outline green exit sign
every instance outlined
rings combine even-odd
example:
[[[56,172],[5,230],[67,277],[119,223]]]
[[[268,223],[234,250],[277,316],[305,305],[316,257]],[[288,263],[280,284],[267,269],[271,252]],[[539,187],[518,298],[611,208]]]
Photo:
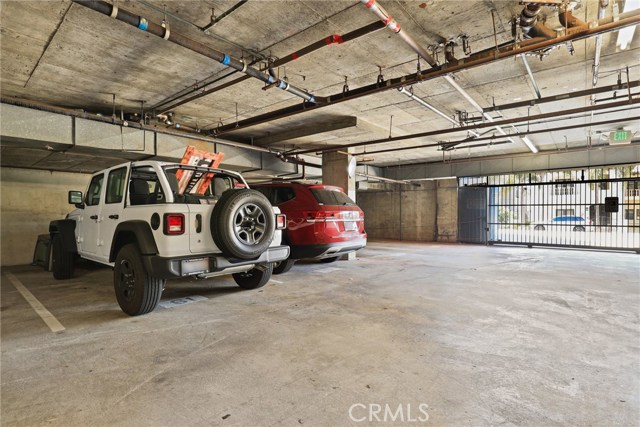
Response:
[[[631,131],[625,130],[618,130],[610,133],[610,139],[609,137],[610,142],[616,142],[620,143],[625,142],[630,142],[632,137],[632,135]]]

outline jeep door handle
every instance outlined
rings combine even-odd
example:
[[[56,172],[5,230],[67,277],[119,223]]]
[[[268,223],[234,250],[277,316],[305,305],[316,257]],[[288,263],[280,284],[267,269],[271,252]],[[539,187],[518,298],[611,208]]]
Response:
[[[115,214],[107,216],[111,219],[117,220],[118,218],[119,220],[119,215]]]
[[[98,215],[94,215],[90,216],[90,219],[96,220],[98,219]]]

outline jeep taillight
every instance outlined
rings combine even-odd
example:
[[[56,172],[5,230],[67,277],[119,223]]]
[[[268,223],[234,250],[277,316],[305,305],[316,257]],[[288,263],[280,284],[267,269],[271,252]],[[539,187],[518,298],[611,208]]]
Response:
[[[185,218],[184,214],[175,214],[169,213],[164,215],[164,235],[179,235],[184,234],[185,228]]]
[[[285,229],[286,227],[286,215],[282,214],[277,214],[276,217],[276,229]]]

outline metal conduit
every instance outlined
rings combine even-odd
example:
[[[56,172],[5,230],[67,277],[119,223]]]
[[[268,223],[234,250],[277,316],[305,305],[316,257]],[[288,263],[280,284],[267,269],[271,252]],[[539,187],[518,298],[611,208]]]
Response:
[[[334,44],[341,44],[358,38],[384,28],[383,24],[379,22],[376,22],[357,29],[343,35],[335,34],[328,36],[286,56],[278,59],[271,64],[271,67],[279,67],[326,46]],[[187,103],[237,84],[251,77],[245,75],[206,90],[200,91],[204,87],[224,78],[231,76],[233,72],[215,81],[201,87],[160,103],[153,107],[155,109],[170,102],[176,102],[161,109],[161,112],[169,111]],[[193,91],[197,93],[179,101],[178,99],[191,94]]]
[[[436,67],[437,63],[429,53],[407,33],[402,31],[399,23],[389,15],[387,11],[381,6],[376,3],[376,0],[361,0],[361,2],[382,20],[389,29],[400,36],[405,42],[411,48],[421,57],[429,63],[432,67]],[[463,88],[458,85],[450,75],[444,75],[445,80],[455,89],[489,121],[493,123],[493,119],[486,113],[484,113],[483,109]],[[523,142],[532,152],[536,153],[537,149],[528,138],[522,138]],[[514,142],[500,126],[495,126],[495,129],[501,134],[505,136],[511,141]],[[538,10],[534,16],[540,11]]]
[[[411,90],[406,89],[406,87],[401,87],[397,90],[406,95],[410,98],[419,103],[428,109],[437,114],[443,118],[447,120],[456,126],[460,126],[460,123],[450,117],[443,112],[414,94]],[[477,132],[473,131],[469,131],[469,133],[477,137],[481,136]]]
[[[517,118],[500,120],[493,123],[482,123],[456,128],[450,128],[405,135],[388,138],[382,138],[368,141],[346,144],[332,146],[327,148],[299,150],[287,153],[294,156],[295,155],[340,150],[344,150],[352,147],[365,146],[400,141],[417,138],[437,136],[462,131],[483,128],[530,122],[535,120],[560,117],[580,113],[610,109],[640,104],[640,99],[630,99],[621,101],[566,110],[557,111]],[[541,130],[539,131],[532,131],[528,133],[548,132],[550,130]],[[625,119],[616,119],[619,121],[631,120],[635,118],[627,118]],[[584,127],[584,123],[576,126]],[[598,124],[593,123],[594,126]]]
[[[531,37],[528,35],[531,30],[537,23],[537,17],[541,10],[541,4],[534,4],[530,3],[525,6],[522,11],[519,20],[519,24],[523,32],[525,37]]]
[[[387,11],[374,0],[361,0],[361,3],[379,17],[379,18],[385,25],[388,28],[395,33],[408,45],[415,51],[433,67],[438,65],[434,58],[418,43],[415,40],[409,33],[402,31],[399,23],[389,15]]]
[[[595,88],[596,84],[597,86],[600,61],[602,42],[602,35],[597,35],[595,41],[595,52],[593,68],[593,75],[592,84]],[[609,4],[609,0],[600,0],[600,4],[598,14],[598,19],[604,18],[606,13],[606,9]]]
[[[383,84],[375,83],[345,92],[340,92],[323,98],[323,103],[313,104],[305,103],[288,107],[262,114],[227,125],[216,127],[214,132],[218,135],[306,112],[319,108],[344,102],[403,86],[436,78],[452,72],[464,70],[477,67],[522,54],[562,44],[571,41],[575,41],[602,34],[640,23],[640,11],[636,10],[620,14],[615,22],[612,17],[590,22],[585,28],[569,29],[566,34],[549,39],[532,39],[518,44],[510,43],[487,49],[473,54],[463,60],[448,65],[446,69],[438,67],[407,75],[387,80]]]
[[[226,17],[232,13],[247,2],[249,0],[240,0],[240,1],[229,9],[219,16],[212,20],[212,22],[203,27],[202,26],[202,31],[206,33],[211,28],[216,24]]]
[[[456,90],[478,111],[482,114],[482,115],[488,122],[493,123],[494,119],[488,114],[484,112],[483,108],[460,86],[455,81],[450,75],[443,76],[447,82]],[[525,144],[533,153],[537,153],[537,149],[531,142],[528,138],[521,138]],[[499,125],[493,126],[501,135],[506,136],[509,141],[514,142],[514,140],[508,136],[508,135]]]
[[[316,98],[311,94],[303,90],[293,86],[282,80],[278,80],[267,74],[259,70],[249,66],[245,61],[234,58],[227,54],[190,39],[176,32],[172,32],[169,28],[151,22],[144,18],[122,9],[103,1],[89,0],[72,0],[73,2],[123,22],[171,42],[175,43],[192,51],[213,59],[231,68],[233,68],[268,84],[275,84],[279,88],[300,97],[309,102],[316,103]]]
[[[519,55],[522,60],[528,74],[533,87],[536,94],[539,99],[543,98],[542,97],[541,93],[534,76],[533,72],[527,59],[525,55]]]
[[[480,137],[476,139],[466,138],[462,140],[436,143],[432,144],[423,144],[390,148],[389,149],[369,150],[357,153],[353,153],[353,156],[368,155],[373,155],[388,152],[404,151],[408,150],[444,146],[448,144],[456,144],[456,148],[468,148],[467,144],[463,146],[459,144],[464,144],[475,143],[479,141],[491,141],[486,145],[510,144],[510,141],[503,141],[499,138],[492,137]],[[530,125],[533,126],[544,124],[548,124],[552,122],[560,122],[568,120],[590,117],[593,115],[605,115],[620,112],[635,111],[637,108],[631,107],[596,113],[591,112],[583,115],[575,115],[549,120],[531,122]],[[615,123],[627,121],[629,119],[625,118],[615,119]],[[547,128],[546,132],[555,132],[559,128]],[[545,130],[537,130],[533,133],[538,133],[545,132]],[[607,124],[611,124],[611,121],[607,121]]]

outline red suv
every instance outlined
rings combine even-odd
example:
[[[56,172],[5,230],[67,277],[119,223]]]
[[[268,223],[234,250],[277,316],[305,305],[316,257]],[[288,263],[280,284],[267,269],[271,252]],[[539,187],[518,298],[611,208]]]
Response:
[[[324,185],[314,185],[289,182],[281,183],[252,185],[252,188],[262,192],[274,206],[278,206],[287,219],[287,227],[283,232],[282,243],[290,246],[290,258],[275,264],[273,272],[277,274],[287,272],[298,259],[318,259],[322,262],[333,262],[342,255],[366,247],[367,235],[364,230],[364,212],[339,187]]]

